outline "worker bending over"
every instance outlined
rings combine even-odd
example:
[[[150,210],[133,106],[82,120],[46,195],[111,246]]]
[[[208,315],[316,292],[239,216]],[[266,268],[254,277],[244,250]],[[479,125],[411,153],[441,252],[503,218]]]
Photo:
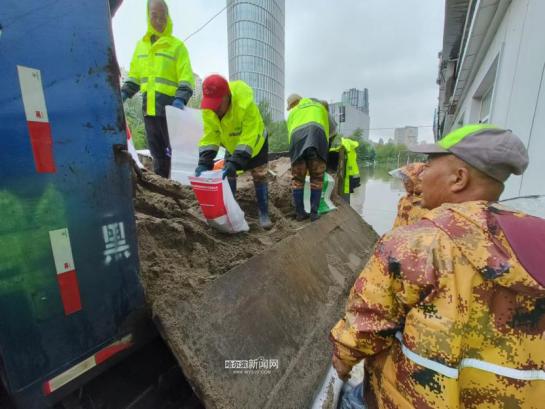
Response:
[[[223,176],[228,178],[233,194],[236,192],[236,184],[237,170],[250,170],[254,182],[260,225],[266,229],[273,227],[268,212],[268,185],[267,181],[268,165],[268,141],[264,123],[258,108],[254,101],[252,88],[242,81],[235,81],[229,82],[220,75],[211,75],[203,81],[203,97],[201,105],[204,125],[204,133],[199,144],[199,161],[195,173],[198,177],[203,171],[212,169],[214,160],[220,147],[224,147],[226,152]]]
[[[287,103],[289,114],[287,122],[292,176],[292,192],[296,213],[296,219],[300,221],[309,217],[304,208],[304,191],[305,179],[308,171],[310,178],[310,218],[312,222],[319,218],[318,210],[320,202],[329,146],[330,126],[329,113],[322,102],[312,98],[303,98],[295,93],[288,97]]]

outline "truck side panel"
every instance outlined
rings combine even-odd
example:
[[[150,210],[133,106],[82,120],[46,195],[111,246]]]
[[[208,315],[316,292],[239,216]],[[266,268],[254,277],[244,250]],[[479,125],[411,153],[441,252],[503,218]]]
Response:
[[[25,407],[43,407],[54,400],[59,391],[82,374],[134,345],[132,330],[133,318],[144,308],[144,298],[138,279],[138,259],[129,164],[115,159],[114,146],[126,144],[125,123],[119,91],[119,72],[113,47],[108,0],[62,0],[37,2],[30,0],[3,0],[0,12],[0,313],[0,355],[4,381],[9,392]]]

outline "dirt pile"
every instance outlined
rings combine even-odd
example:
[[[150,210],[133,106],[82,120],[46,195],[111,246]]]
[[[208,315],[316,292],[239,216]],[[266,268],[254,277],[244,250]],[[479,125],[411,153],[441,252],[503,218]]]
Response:
[[[286,409],[308,407],[329,366],[331,349],[328,339],[328,332],[341,315],[351,285],[367,260],[377,235],[350,206],[339,202],[337,210],[326,215],[317,222],[296,222],[292,216],[289,167],[289,159],[280,159],[270,163],[270,215],[275,227],[266,232],[259,227],[253,186],[249,176],[240,177],[237,200],[246,214],[250,232],[233,235],[223,234],[209,227],[202,218],[200,209],[191,189],[145,172],[138,183],[135,201],[141,265],[141,279],[157,325],[201,401],[210,409],[244,409],[249,408]]]
[[[275,227],[268,231],[261,229],[258,223],[253,185],[248,174],[239,178],[237,200],[245,213],[251,232],[230,235],[219,232],[208,226],[202,217],[199,205],[190,187],[181,185],[174,181],[164,179],[149,172],[144,172],[136,190],[135,204],[141,268],[141,277],[148,301],[154,310],[164,304],[171,297],[188,297],[199,296],[203,287],[212,280],[295,232],[300,226],[291,216],[289,159],[283,158],[270,163],[270,215]]]

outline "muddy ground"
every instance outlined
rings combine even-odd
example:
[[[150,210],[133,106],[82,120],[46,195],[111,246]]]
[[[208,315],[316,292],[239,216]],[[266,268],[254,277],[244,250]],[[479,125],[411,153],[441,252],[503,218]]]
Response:
[[[289,161],[285,158],[270,162],[270,215],[275,227],[269,231],[262,230],[258,223],[253,186],[249,174],[239,177],[237,199],[246,216],[251,231],[234,235],[221,233],[208,226],[202,217],[199,206],[191,189],[145,172],[137,186],[135,202],[141,269],[141,280],[156,323],[191,383],[207,408],[224,409],[263,407],[285,409],[307,407],[329,365],[330,347],[327,337],[329,330],[340,317],[351,285],[368,258],[377,237],[375,232],[345,203],[316,223],[294,221],[291,203]],[[231,359],[254,359],[263,357],[279,360],[279,369],[262,376],[254,374],[235,374],[225,369],[224,361]]]
[[[239,178],[236,199],[243,210],[250,228],[249,232],[232,235],[219,232],[213,229],[206,224],[191,188],[170,180],[163,179],[149,172],[144,173],[144,183],[137,184],[135,204],[141,266],[141,276],[147,298],[154,310],[161,308],[170,297],[198,297],[205,285],[210,281],[221,275],[296,231],[302,224],[295,221],[292,215],[289,168],[289,159],[282,159],[271,162],[270,189],[270,217],[274,224],[273,229],[266,231],[259,226],[255,201],[255,196],[250,176],[246,174]]]

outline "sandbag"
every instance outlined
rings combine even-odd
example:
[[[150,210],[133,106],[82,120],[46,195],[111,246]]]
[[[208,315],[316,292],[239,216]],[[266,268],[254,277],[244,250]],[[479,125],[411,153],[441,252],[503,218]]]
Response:
[[[336,207],[331,200],[331,195],[333,191],[335,185],[335,181],[333,177],[329,174],[325,172],[324,177],[321,198],[320,203],[318,211],[319,214],[325,214],[331,211],[336,209]],[[304,191],[304,202],[305,210],[308,214],[310,211],[310,180],[309,176],[306,176]]]
[[[193,175],[199,159],[199,152],[198,145],[204,131],[201,110],[194,109],[187,107],[183,110],[170,106],[165,107],[168,130],[172,152],[172,179],[177,181],[185,185],[189,185],[189,177]]]
[[[190,176],[189,180],[207,223],[218,230],[227,233],[235,233],[249,231],[249,227],[244,217],[244,213],[234,198],[227,179],[222,179],[222,171],[203,172],[200,177]]]

